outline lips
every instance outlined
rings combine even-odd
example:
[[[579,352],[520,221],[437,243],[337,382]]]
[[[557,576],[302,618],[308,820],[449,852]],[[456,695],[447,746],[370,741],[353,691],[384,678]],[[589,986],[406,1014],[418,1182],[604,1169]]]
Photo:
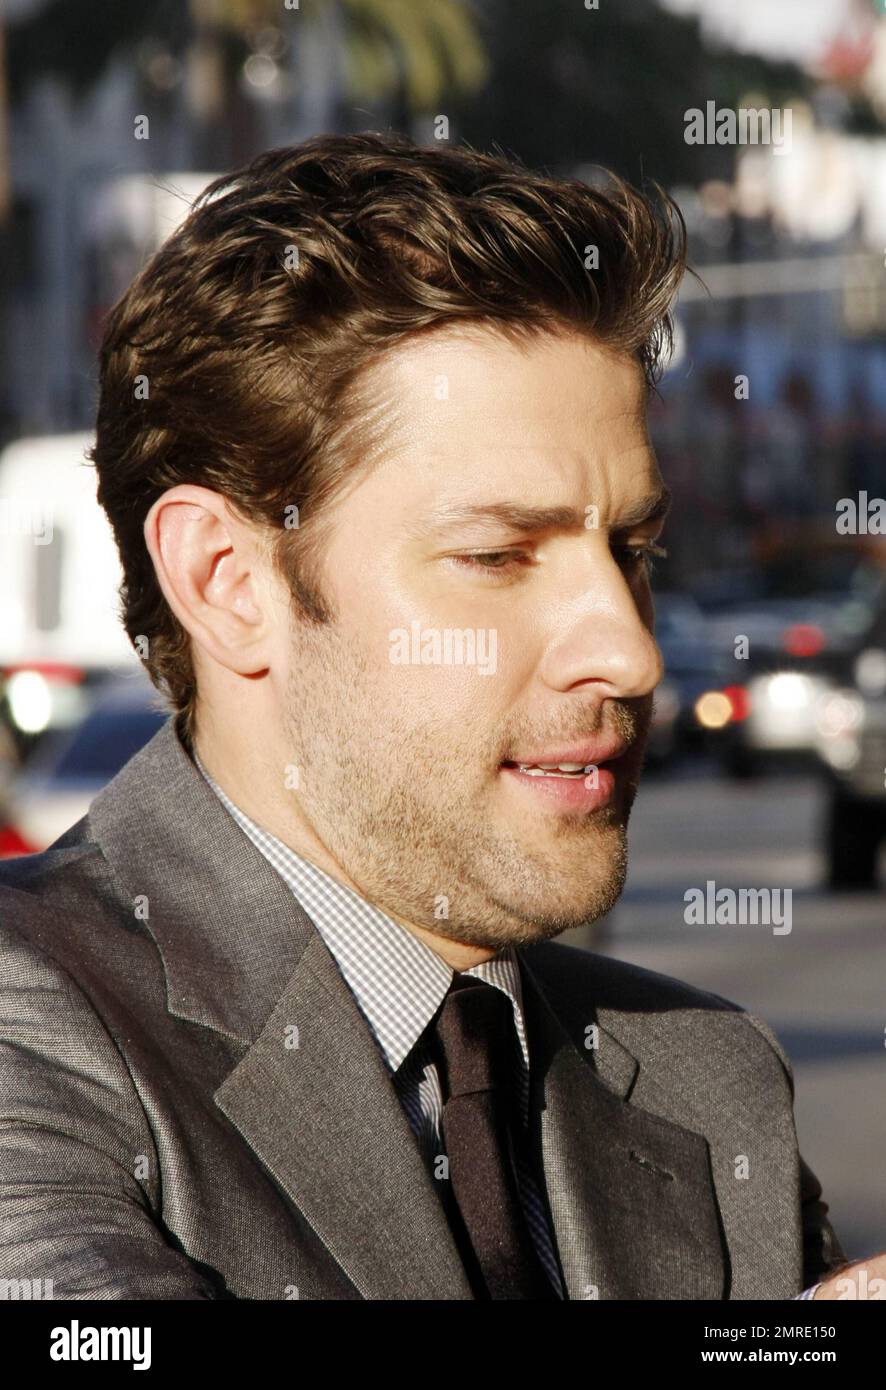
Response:
[[[563,746],[528,752],[504,761],[503,766],[537,766],[556,767],[566,764],[577,765],[581,767],[600,766],[621,757],[627,750],[629,745],[622,741],[605,741],[596,740],[570,746]]]

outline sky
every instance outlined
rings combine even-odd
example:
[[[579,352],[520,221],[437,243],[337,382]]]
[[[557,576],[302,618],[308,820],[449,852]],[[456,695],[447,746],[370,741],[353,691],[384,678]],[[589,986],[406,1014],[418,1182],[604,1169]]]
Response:
[[[836,37],[854,8],[851,0],[661,0],[664,7],[679,13],[699,14],[709,34],[724,38],[735,47],[759,51],[773,57],[792,59],[800,63],[813,61],[832,38]]]

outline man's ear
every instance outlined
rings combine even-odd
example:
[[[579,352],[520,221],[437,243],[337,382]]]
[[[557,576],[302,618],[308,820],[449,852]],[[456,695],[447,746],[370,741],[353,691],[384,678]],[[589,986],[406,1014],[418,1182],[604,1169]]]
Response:
[[[144,536],[161,590],[174,615],[196,643],[219,664],[238,675],[255,675],[269,669],[272,644],[271,603],[265,580],[267,564],[257,528],[239,517],[221,494],[197,485],[181,484],[168,489],[154,502],[144,521]]]

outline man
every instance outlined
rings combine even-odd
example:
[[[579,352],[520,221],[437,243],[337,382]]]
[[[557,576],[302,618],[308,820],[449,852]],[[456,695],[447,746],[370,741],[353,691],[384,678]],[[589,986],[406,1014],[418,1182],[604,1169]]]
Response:
[[[845,1263],[815,1177],[797,1153],[790,1064],[769,1027],[718,996],[554,941],[613,905],[625,880],[625,834],[660,666],[648,576],[668,501],[646,430],[646,400],[670,341],[669,306],[685,263],[680,215],[615,180],[606,193],[468,151],[419,149],[400,137],[359,134],[271,152],[214,186],[111,312],[102,353],[95,467],[123,562],[125,628],[175,714],[48,852],[3,867],[2,1276],[52,1279],[55,1298],[776,1299],[797,1296]]]

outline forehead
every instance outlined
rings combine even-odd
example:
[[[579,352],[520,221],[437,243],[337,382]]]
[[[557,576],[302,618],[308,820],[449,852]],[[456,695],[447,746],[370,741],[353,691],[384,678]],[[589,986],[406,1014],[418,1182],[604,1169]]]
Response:
[[[568,406],[570,419],[592,415],[599,420],[629,413],[645,419],[646,391],[642,369],[635,358],[572,332],[535,332],[517,341],[488,326],[459,324],[412,337],[385,355],[375,369],[377,386],[390,397],[407,398],[412,410],[429,425],[447,421],[453,424],[465,417],[516,433],[527,423],[568,425],[561,412]]]
[[[381,457],[391,470],[409,460],[411,482],[434,482],[436,492],[447,478],[505,482],[538,480],[539,472],[577,482],[579,474],[598,475],[597,485],[612,486],[614,475],[642,474],[644,483],[656,469],[646,426],[646,384],[641,365],[632,357],[570,333],[542,333],[517,343],[486,327],[459,325],[405,341],[373,368],[372,390],[386,423],[386,441]]]

